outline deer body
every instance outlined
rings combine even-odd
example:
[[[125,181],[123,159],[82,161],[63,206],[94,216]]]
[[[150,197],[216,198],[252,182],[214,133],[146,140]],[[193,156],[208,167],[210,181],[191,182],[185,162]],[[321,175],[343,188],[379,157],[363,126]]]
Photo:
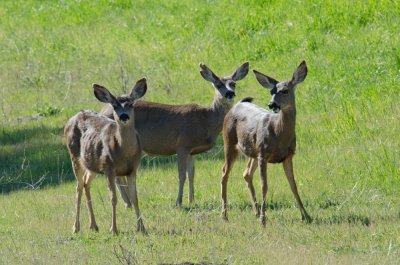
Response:
[[[176,105],[171,105],[142,101],[138,101],[135,107],[135,123],[143,150],[150,155],[163,156],[177,154],[177,158],[179,181],[179,185],[178,196],[176,202],[177,207],[182,205],[183,189],[186,178],[188,178],[189,184],[189,204],[193,203],[194,199],[194,159],[193,155],[209,150],[215,145],[216,139],[222,129],[224,117],[233,105],[233,99],[235,95],[235,82],[241,80],[247,75],[250,65],[246,62],[239,67],[231,76],[221,78],[217,76],[205,65],[200,65],[201,70],[200,72],[204,79],[212,83],[215,89],[214,100],[210,108],[200,106],[196,104]],[[129,207],[131,203],[127,200],[126,191],[121,187],[126,186],[123,179],[118,179],[117,183],[126,206]],[[110,117],[110,107],[101,112]]]
[[[242,102],[242,103],[235,105],[228,117],[234,114],[236,118],[232,119],[226,118],[229,122],[233,121],[232,124],[227,124],[227,126],[236,126],[235,121],[240,121],[240,127],[246,129],[237,131],[238,147],[246,156],[253,158],[258,158],[259,154],[263,153],[268,163],[280,163],[286,159],[289,155],[294,155],[296,145],[294,113],[287,113],[283,111],[276,113],[272,113],[250,102]]]
[[[80,229],[80,206],[83,189],[85,189],[86,201],[90,216],[90,228],[98,232],[98,227],[96,223],[91,201],[90,188],[90,183],[97,174],[104,174],[107,178],[110,197],[112,204],[112,217],[111,232],[118,234],[116,223],[116,205],[117,201],[115,185],[115,176],[126,176],[128,185],[127,199],[134,204],[137,218],[137,229],[145,233],[145,229],[141,217],[138,203],[136,187],[136,172],[139,166],[141,157],[141,149],[139,140],[136,132],[134,128],[134,110],[132,106],[135,100],[144,95],[147,87],[145,79],[141,79],[137,83],[129,97],[116,98],[104,87],[94,84],[93,86],[96,97],[101,101],[112,105],[114,120],[90,110],[82,111],[69,119],[64,129],[64,136],[65,142],[69,151],[74,172],[77,180],[76,195],[76,219],[73,229],[76,234]]]
[[[190,155],[194,155],[208,150],[214,146],[216,139],[222,128],[223,120],[229,108],[215,110],[211,108],[206,108],[195,104],[179,105],[171,105],[142,101],[138,101],[135,107],[135,118],[136,128],[139,133],[143,150],[150,155],[158,155],[165,156],[177,154],[177,149],[182,146],[189,150]]]
[[[235,105],[225,117],[223,130],[225,162],[223,168],[221,184],[222,208],[222,212],[223,218],[227,220],[227,183],[230,171],[238,154],[238,149],[250,158],[246,169],[243,176],[247,183],[252,201],[253,210],[258,217],[259,215],[263,226],[266,222],[265,212],[266,208],[266,196],[268,188],[267,183],[267,163],[282,163],[286,175],[301,212],[303,220],[312,221],[305,209],[298,193],[296,184],[294,178],[292,160],[295,153],[296,145],[295,122],[296,124],[295,89],[296,85],[304,80],[307,74],[307,68],[305,62],[301,62],[290,81],[279,82],[254,70],[254,72],[258,81],[265,87],[271,90],[272,99],[268,106],[275,111],[270,112],[256,105],[251,103],[249,99],[244,100]],[[252,181],[257,165],[260,171],[262,191],[262,197],[261,212],[257,202],[254,187]]]

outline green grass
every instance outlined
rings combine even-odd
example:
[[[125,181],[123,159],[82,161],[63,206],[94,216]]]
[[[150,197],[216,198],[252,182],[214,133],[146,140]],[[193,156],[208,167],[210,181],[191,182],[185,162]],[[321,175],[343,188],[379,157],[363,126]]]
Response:
[[[134,264],[181,263],[186,261],[219,264],[322,264],[396,264],[400,262],[400,137],[400,106],[400,4],[395,1],[183,1],[104,1],[3,1],[0,5],[0,201],[0,263],[11,264],[40,263],[65,263],[116,264],[122,254]],[[119,203],[117,221],[121,234],[113,238],[108,230],[112,215],[104,176],[93,182],[93,205],[100,228],[100,233],[89,233],[86,208],[82,207],[82,232],[76,236],[71,234],[74,215],[74,179],[67,151],[62,141],[62,129],[68,118],[81,109],[101,110],[102,105],[92,96],[91,83],[101,83],[116,93],[128,92],[137,79],[146,75],[149,85],[145,100],[176,104],[194,102],[206,106],[211,104],[213,89],[199,74],[199,62],[205,63],[218,74],[229,75],[244,61],[250,61],[250,66],[279,80],[288,79],[303,58],[308,62],[309,76],[297,89],[297,131],[298,147],[295,159],[295,174],[302,198],[314,222],[309,225],[303,224],[280,165],[269,165],[268,226],[263,230],[252,214],[247,188],[241,176],[246,162],[242,157],[235,166],[229,181],[228,192],[230,223],[223,222],[220,217],[219,183],[223,158],[221,138],[214,150],[197,158],[195,186],[196,205],[187,208],[187,197],[183,209],[174,209],[178,183],[175,157],[161,158],[144,157],[138,180],[139,200],[149,236],[136,234],[134,227],[134,215]],[[251,73],[246,79],[238,83],[237,99],[252,95],[258,104],[266,107],[270,94],[260,87]],[[260,195],[258,173],[255,187]]]

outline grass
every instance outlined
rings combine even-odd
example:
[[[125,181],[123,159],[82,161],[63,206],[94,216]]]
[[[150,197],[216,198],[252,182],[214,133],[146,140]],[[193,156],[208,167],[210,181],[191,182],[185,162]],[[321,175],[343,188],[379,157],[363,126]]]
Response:
[[[400,5],[395,1],[294,1],[289,3],[278,1],[100,1],[3,1],[0,6],[0,188],[0,236],[0,263],[10,264],[31,263],[65,263],[115,264],[119,262],[135,264],[181,263],[186,261],[219,264],[268,264],[273,263],[310,264],[398,264],[400,254],[400,191],[399,91],[400,69]],[[174,209],[177,190],[177,173],[175,157],[143,159],[138,181],[139,199],[149,236],[135,233],[133,213],[118,205],[117,221],[121,234],[114,238],[108,231],[111,209],[104,177],[93,182],[93,204],[100,229],[99,233],[88,232],[86,209],[82,211],[82,233],[71,235],[74,213],[74,178],[66,149],[61,141],[64,123],[81,108],[98,110],[103,106],[92,96],[91,83],[101,83],[117,94],[127,92],[138,78],[146,76],[150,85],[145,100],[176,104],[194,102],[206,106],[211,104],[213,88],[199,76],[198,62],[205,63],[218,74],[229,75],[244,61],[250,61],[251,67],[280,80],[289,78],[302,59],[307,60],[309,75],[297,90],[297,131],[298,147],[295,159],[295,174],[302,198],[314,221],[311,225],[303,224],[280,165],[269,165],[268,221],[267,228],[263,230],[251,212],[249,195],[241,176],[245,165],[243,156],[236,164],[230,178],[228,189],[230,223],[223,222],[220,217],[219,181],[223,158],[221,138],[213,151],[199,156],[196,165],[195,206]],[[257,84],[251,74],[238,84],[237,99],[251,95],[259,105],[266,106],[270,95]],[[260,195],[259,181],[256,177],[256,189]]]

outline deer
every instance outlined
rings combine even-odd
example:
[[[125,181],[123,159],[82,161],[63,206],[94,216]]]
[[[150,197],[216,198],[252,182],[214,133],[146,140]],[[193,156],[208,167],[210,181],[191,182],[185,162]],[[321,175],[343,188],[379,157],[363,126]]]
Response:
[[[77,181],[76,190],[76,217],[72,232],[76,233],[80,231],[80,207],[83,188],[85,191],[87,207],[89,212],[90,229],[96,231],[100,230],[96,223],[91,201],[90,186],[91,182],[97,174],[104,174],[107,179],[109,194],[112,206],[112,221],[110,231],[114,234],[118,234],[116,222],[116,206],[117,202],[116,187],[115,181],[116,177],[126,176],[127,190],[127,198],[134,206],[137,219],[137,231],[146,233],[139,208],[136,185],[136,173],[140,163],[141,157],[141,145],[135,128],[134,109],[134,105],[137,99],[141,98],[147,91],[147,85],[145,77],[137,81],[129,96],[116,97],[112,94],[104,87],[97,84],[93,84],[94,95],[101,102],[110,104],[112,108],[113,120],[103,115],[90,110],[82,110],[69,119],[64,129],[64,139],[69,152],[73,170]]]
[[[225,77],[219,77],[208,67],[204,64],[200,64],[200,74],[204,79],[212,84],[215,89],[214,98],[210,107],[203,107],[196,104],[174,105],[143,101],[138,101],[135,107],[135,123],[144,152],[151,156],[167,156],[176,154],[177,158],[179,182],[178,196],[176,202],[177,207],[182,207],[183,191],[186,178],[188,178],[189,186],[189,204],[192,205],[194,201],[194,176],[195,172],[194,155],[204,152],[210,149],[215,145],[217,137],[221,133],[224,117],[233,105],[235,95],[236,82],[243,79],[248,73],[249,69],[249,63],[245,61],[232,75]],[[119,178],[117,184],[126,207],[131,207],[125,190],[126,184],[123,179]],[[107,107],[102,110],[103,114],[110,117],[111,108]]]
[[[302,61],[295,71],[292,77],[289,81],[284,81],[280,82],[253,69],[253,71],[258,82],[265,88],[270,89],[271,99],[268,106],[273,112],[268,111],[263,108],[252,103],[253,98],[246,98],[241,101],[232,107],[225,117],[223,126],[224,154],[224,164],[222,169],[221,188],[222,210],[222,216],[224,220],[228,221],[227,209],[227,183],[229,178],[229,174],[238,155],[239,150],[249,158],[243,177],[247,184],[250,194],[252,202],[252,208],[256,217],[259,217],[262,225],[266,226],[266,197],[268,188],[267,183],[267,163],[282,163],[284,171],[300,210],[303,221],[312,222],[311,218],[305,209],[301,200],[294,177],[292,160],[295,153],[296,145],[296,139],[295,128],[296,120],[295,89],[297,85],[305,80],[308,72],[306,62]],[[262,199],[261,208],[257,203],[255,191],[253,184],[253,175],[258,166],[261,179]]]

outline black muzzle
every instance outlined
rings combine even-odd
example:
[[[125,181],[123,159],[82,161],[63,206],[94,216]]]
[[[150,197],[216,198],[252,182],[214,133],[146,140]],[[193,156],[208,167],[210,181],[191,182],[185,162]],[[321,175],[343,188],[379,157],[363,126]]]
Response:
[[[129,120],[129,116],[126,114],[121,114],[123,115],[119,115],[121,116],[119,117],[121,121],[125,122]]]
[[[236,96],[235,92],[231,91],[227,91],[225,95],[226,98],[228,99],[232,99]]]
[[[277,112],[280,110],[280,106],[274,102],[273,101],[269,103],[268,106],[268,107],[276,113]]]

